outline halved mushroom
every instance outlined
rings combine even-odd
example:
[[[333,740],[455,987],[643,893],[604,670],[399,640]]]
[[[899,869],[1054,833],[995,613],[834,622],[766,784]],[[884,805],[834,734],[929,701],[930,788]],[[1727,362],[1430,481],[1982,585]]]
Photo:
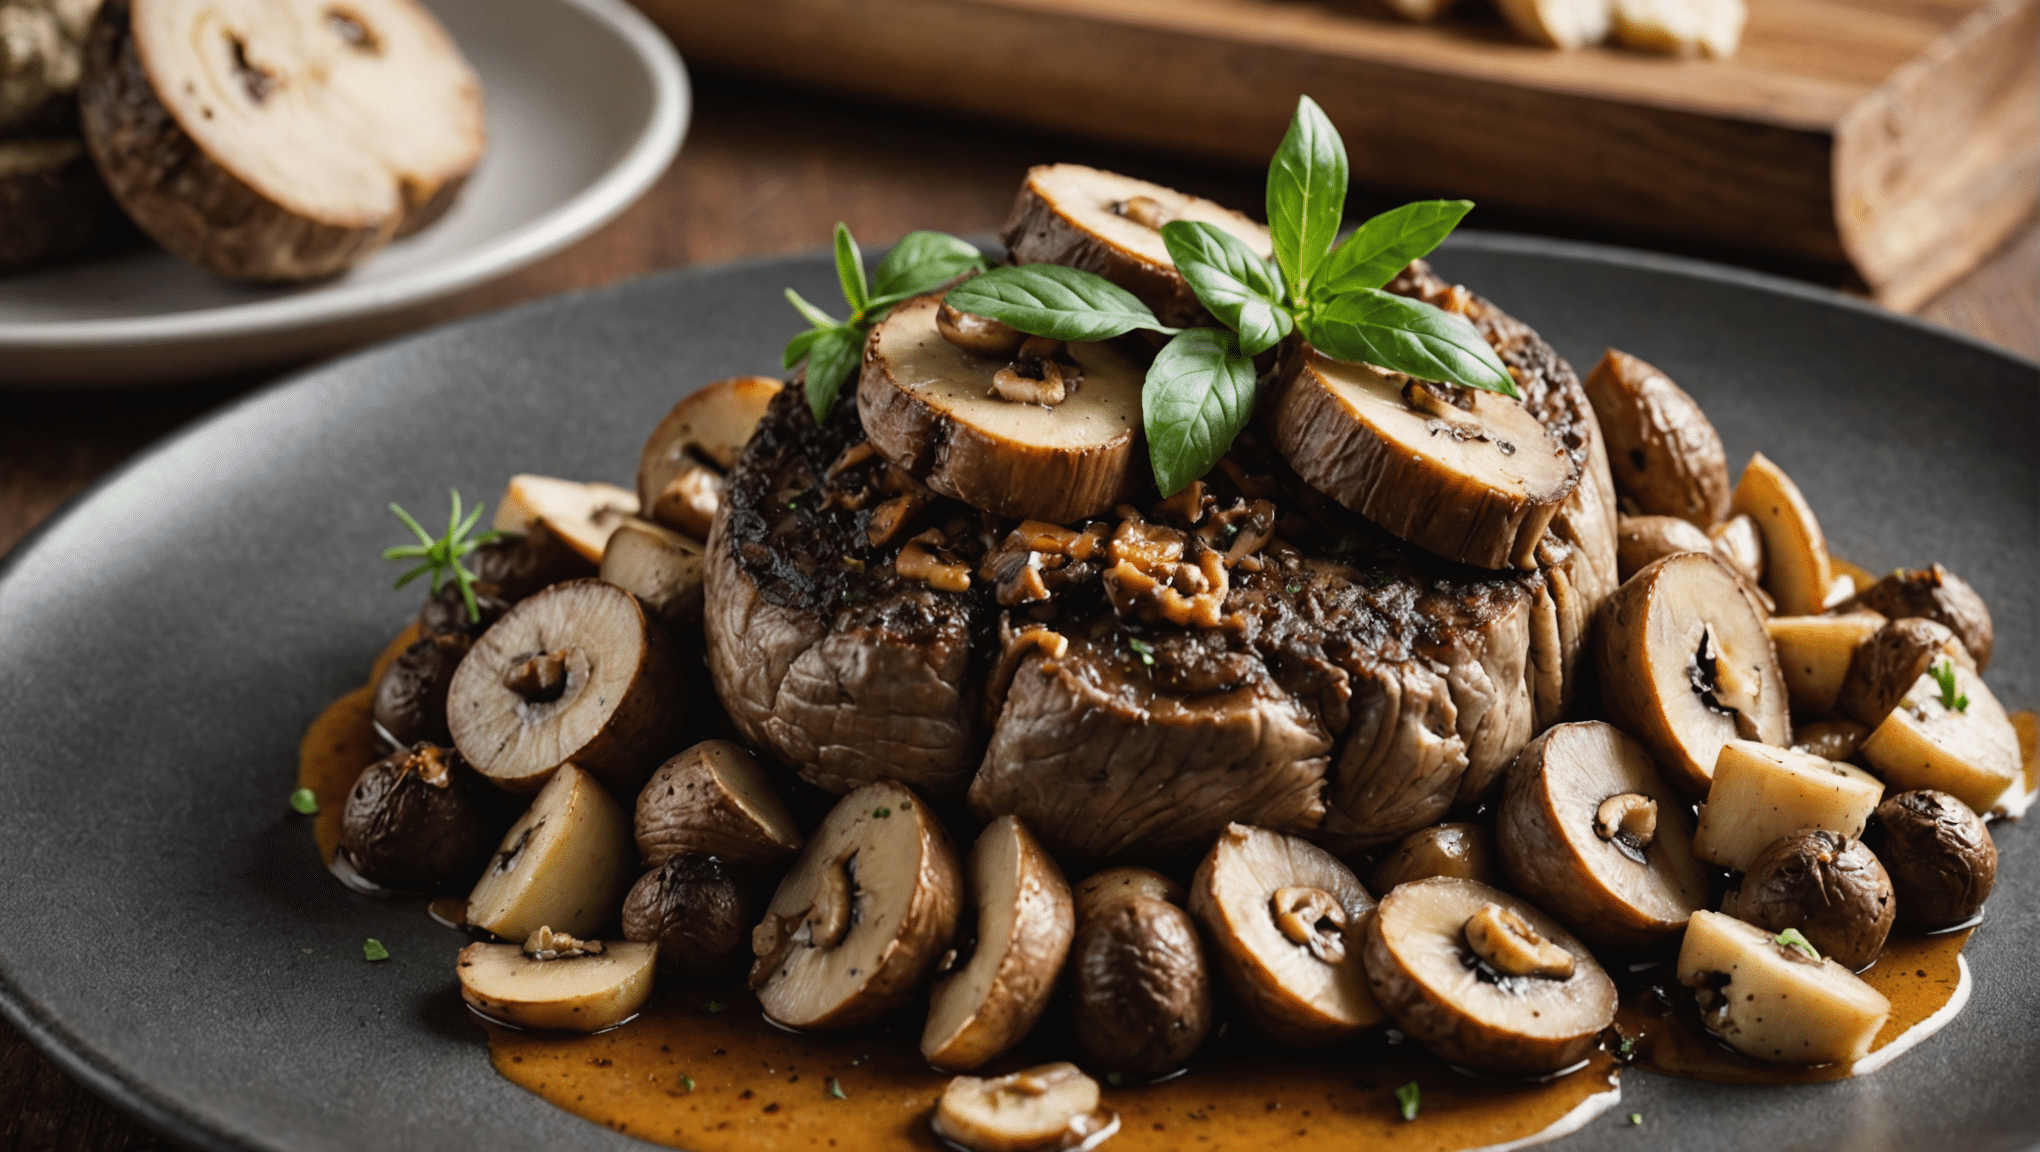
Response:
[[[613,922],[635,871],[628,813],[590,774],[570,764],[562,767],[503,838],[468,900],[466,923],[507,939],[520,939],[543,925],[580,936],[594,936]]]
[[[407,747],[420,741],[451,745],[452,741],[447,719],[448,692],[454,673],[472,645],[469,635],[456,632],[425,636],[411,643],[387,668],[377,683],[372,715],[384,736],[399,747]]]
[[[1896,913],[1892,882],[1883,865],[1862,840],[1819,829],[1801,829],[1771,844],[1753,862],[1737,888],[1726,895],[1720,911],[1771,932],[1798,929],[1817,950],[1854,972],[1865,968],[1879,956]]]
[[[1474,881],[1440,877],[1403,885],[1385,896],[1365,931],[1364,960],[1373,995],[1399,1029],[1445,1059],[1480,1072],[1507,1076],[1548,1074],[1568,1068],[1588,1056],[1599,1033],[1613,1021],[1617,989],[1586,946],[1526,901]]]
[[[460,950],[457,968],[464,1000],[483,1015],[518,1027],[592,1033],[615,1027],[636,1015],[650,996],[654,980],[656,950],[653,944],[576,939],[570,934],[540,926],[521,944],[474,943]]]
[[[1891,1012],[1886,998],[1834,960],[1811,956],[1768,931],[1717,912],[1697,911],[1689,923],[1678,960],[1678,980],[1697,991],[1703,1025],[1737,1051],[1759,1060],[1798,1064],[1851,1063],[1865,1055]]]
[[[2013,785],[2021,782],[2023,765],[2017,734],[2003,708],[1981,678],[1965,663],[1945,656],[1915,682],[1900,701],[1862,743],[1860,755],[1896,791],[1931,789],[1948,793],[1979,812],[1991,811]]]
[[[724,476],[732,469],[773,397],[786,386],[781,380],[760,376],[741,376],[713,382],[681,399],[657,424],[641,452],[636,482],[637,499],[649,520],[705,541],[722,491]]]
[[[1070,948],[1075,925],[1071,891],[1056,863],[1016,816],[995,818],[974,844],[966,864],[970,902],[975,918],[975,939],[960,942],[970,953],[958,961],[963,965],[936,981],[920,1049],[932,1066],[949,1072],[974,1069],[1002,1054],[1026,1036],[1045,1009]]]
[[[1897,922],[1917,930],[1931,930],[1958,925],[1978,915],[1993,888],[1999,855],[1987,826],[1969,806],[1943,791],[1915,790],[1893,795],[1878,806],[1873,823],[1864,833],[1865,841],[1888,871],[1897,901]]]
[[[1606,441],[1608,459],[1619,497],[1635,515],[1677,517],[1700,529],[1710,529],[1728,516],[1731,492],[1725,454],[1720,437],[1692,397],[1651,364],[1610,347],[1586,378],[1584,387]]]
[[[1053,407],[1008,401],[995,394],[995,379],[1008,365],[971,354],[944,338],[935,325],[940,299],[925,295],[897,306],[870,334],[858,394],[860,413],[871,444],[889,460],[935,491],[1000,515],[1062,523],[1098,515],[1124,500],[1145,481],[1145,462],[1138,448],[1141,438],[1143,369],[1108,344],[1068,344],[1064,351],[1082,375],[1082,385]]]
[[[1619,579],[1626,580],[1637,571],[1663,556],[1692,551],[1706,552],[1716,551],[1708,535],[1688,521],[1674,516],[1654,515],[1623,515],[1618,519],[1617,552]]]
[[[624,488],[601,482],[582,482],[521,473],[510,479],[493,520],[493,527],[501,532],[528,533],[535,523],[542,523],[550,534],[563,542],[589,563],[600,564],[610,534],[641,509],[636,496]]]
[[[425,6],[406,0],[280,0],[252,5],[196,0],[132,0],[103,4],[86,50],[79,100],[84,134],[113,192],[136,223],[172,252],[225,278],[260,281],[294,281],[334,275],[397,238],[430,223],[447,209],[482,156],[485,140],[481,85],[458,48]]]
[[[1792,709],[1817,715],[1828,715],[1837,711],[1837,697],[1858,651],[1887,623],[1884,617],[1871,611],[1841,615],[1797,616],[1773,616],[1766,621],[1767,631],[1774,645]]]
[[[1298,837],[1230,823],[1197,869],[1190,891],[1190,909],[1215,942],[1218,965],[1256,1023],[1279,1041],[1302,1046],[1335,1043],[1383,1021],[1383,1014],[1368,989],[1359,953],[1360,932],[1374,908],[1374,899],[1345,865],[1322,849]]]
[[[1533,43],[1564,50],[1570,50],[1601,42],[1608,34],[1612,20],[1610,0],[1498,0],[1498,7],[1510,26],[1520,35]]]
[[[1994,642],[1994,631],[1988,608],[1980,595],[1965,581],[1937,563],[1925,569],[1898,569],[1857,594],[1862,605],[1892,618],[1923,617],[1948,627],[1962,642],[1980,673],[1988,669]]]
[[[1854,649],[1836,688],[1832,711],[1875,729],[1933,666],[1946,662],[1974,673],[1973,660],[1951,630],[1933,620],[1915,617],[1886,621],[1871,612],[1845,614],[1833,619],[1849,621],[1871,620],[1878,623]]]
[[[688,710],[675,690],[679,668],[663,634],[651,626],[635,597],[602,580],[576,580],[550,587],[518,603],[476,643],[456,671],[449,690],[448,719],[455,744],[478,770],[508,791],[527,794],[541,787],[556,767],[570,760],[627,795],[634,793],[667,748],[666,742]]]
[[[1760,586],[1766,569],[1762,534],[1753,517],[1745,513],[1738,513],[1709,528],[1707,533],[1716,554],[1725,560],[1754,586]]]
[[[942,1140],[972,1152],[1071,1152],[1095,1147],[1118,1130],[1118,1115],[1101,1107],[1099,1085],[1073,1064],[1062,1062],[1034,1067],[992,1079],[960,1076],[953,1078],[938,1102],[931,1126]]]
[[[1111,1069],[1140,1076],[1160,1075],[1174,1070],[1200,1046],[1212,1023],[1213,1008],[1209,975],[1197,931],[1189,915],[1179,905],[1145,894],[1157,886],[1134,869],[1122,869],[1113,880],[1082,888],[1077,902],[1078,924],[1069,959],[1073,1023],[1078,1043],[1089,1058]]]
[[[1692,824],[1681,796],[1662,780],[1644,747],[1608,724],[1592,721],[1555,726],[1523,749],[1508,772],[1496,826],[1496,844],[1513,887],[1591,942],[1616,945],[1643,944],[1679,932],[1692,912],[1708,903],[1707,881],[1692,852]]]
[[[1143,300],[1164,324],[1182,326],[1195,322],[1206,312],[1175,267],[1158,229],[1177,219],[1205,222],[1231,233],[1264,259],[1273,255],[1268,229],[1247,217],[1215,203],[1155,184],[1076,164],[1058,164],[1031,168],[1000,236],[1015,264],[1055,263],[1097,273]]]
[[[1747,0],[1615,0],[1613,30],[1615,40],[1627,48],[1678,56],[1730,57],[1736,52],[1748,17]]]
[[[1401,538],[1444,557],[1489,568],[1534,567],[1532,553],[1561,504],[1578,484],[1579,467],[1522,403],[1492,392],[1430,384],[1368,365],[1338,362],[1307,347],[1290,361],[1267,416],[1271,437],[1285,458],[1314,488]]]
[[[698,540],[633,516],[618,524],[606,543],[599,572],[600,578],[637,596],[651,615],[670,627],[699,627],[702,619],[705,562],[703,546]]]
[[[1783,746],[1789,738],[1787,694],[1774,650],[1761,617],[1738,577],[1725,563],[1709,553],[1680,553],[1652,563],[1620,587],[1607,603],[1598,639],[1598,664],[1605,708],[1614,724],[1641,740],[1668,778],[1692,795],[1705,795],[1722,744],[1739,737]]]
[[[635,824],[638,849],[647,867],[682,854],[713,856],[738,864],[776,864],[793,856],[802,847],[803,837],[768,777],[746,750],[730,741],[717,739],[698,743],[664,762],[638,795]]]
[[[1738,740],[1723,745],[1693,839],[1693,852],[1698,858],[1739,871],[1748,871],[1760,854],[1774,842],[1801,829],[1822,829],[1851,837],[1859,836],[1883,793],[1884,784],[1861,769],[1785,748]]]
[[[749,935],[757,905],[752,886],[722,861],[712,856],[680,855],[668,859],[639,878],[626,897],[622,909],[622,928],[625,939],[656,945],[660,967],[688,976],[718,975],[734,969],[749,953]]]
[[[484,864],[514,810],[452,750],[420,741],[367,768],[349,790],[342,818],[338,853],[358,876],[384,889],[417,892],[459,891]]]
[[[1766,572],[1764,587],[1774,597],[1780,615],[1815,615],[1825,609],[1834,577],[1823,532],[1809,504],[1787,474],[1760,452],[1753,456],[1736,487],[1730,508],[1734,514],[1749,514],[1763,536]]]
[[[861,1023],[907,1001],[920,989],[954,940],[962,898],[960,866],[949,837],[923,803],[904,785],[884,781],[850,791],[830,812],[776,892],[752,939],[755,960],[750,979],[766,1016],[784,1027],[803,1030],[833,1029]]]
[[[1377,862],[1368,880],[1372,892],[1385,894],[1399,885],[1436,876],[1458,877],[1492,885],[1502,882],[1490,829],[1473,823],[1444,823],[1423,828],[1404,838]]]

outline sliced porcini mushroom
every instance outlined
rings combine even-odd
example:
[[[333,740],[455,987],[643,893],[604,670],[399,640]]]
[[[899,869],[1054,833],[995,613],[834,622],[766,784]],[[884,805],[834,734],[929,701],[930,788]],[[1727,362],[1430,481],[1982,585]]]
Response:
[[[1448,1061],[1495,1076],[1544,1075],[1568,1068],[1586,1057],[1600,1032],[1612,1022],[1617,999],[1615,986],[1584,944],[1528,902],[1477,882],[1442,876],[1401,886],[1385,896],[1365,930],[1364,961],[1373,995],[1399,1029]],[[1570,972],[1560,977],[1565,967],[1557,952],[1571,956]],[[1483,949],[1469,941],[1469,922]]]
[[[1831,711],[1876,729],[1930,668],[1947,661],[1973,672],[1974,663],[1953,632],[1935,621],[1917,617],[1885,621],[1874,613],[1864,612],[1832,617],[1837,620],[1877,622],[1851,652],[1850,658],[1836,686]]]
[[[384,736],[400,748],[424,741],[445,745],[452,743],[447,717],[448,693],[453,675],[473,643],[468,635],[456,632],[425,636],[406,647],[378,681],[371,716]]]
[[[1713,543],[1705,532],[1680,517],[1659,515],[1624,516],[1618,518],[1617,548],[1618,574],[1623,581],[1658,558],[1682,552],[1714,552]]]
[[[115,0],[102,6],[86,50],[79,96],[83,132],[114,195],[139,226],[174,254],[231,280],[292,281],[329,276],[436,219],[450,206],[483,153],[485,138],[481,85],[450,37],[424,6],[404,0],[303,0],[247,5],[195,0]]]
[[[1016,264],[1053,263],[1097,273],[1143,300],[1164,324],[1182,326],[1194,322],[1206,312],[1174,266],[1159,228],[1177,219],[1207,223],[1231,233],[1264,259],[1273,255],[1268,229],[1243,215],[1206,200],[1151,183],[1076,164],[1057,164],[1031,168],[1000,236]]]
[[[1889,1000],[1840,964],[1780,941],[1776,934],[1719,912],[1696,911],[1688,925],[1677,963],[1678,980],[1697,991],[1703,1024],[1732,1048],[1755,1059],[1788,1064],[1849,1064],[1865,1055],[1890,1013]]]
[[[1425,383],[1368,365],[1339,362],[1306,347],[1287,367],[1267,418],[1277,449],[1312,487],[1399,537],[1446,558],[1489,568],[1534,567],[1532,553],[1559,507],[1579,482],[1579,467],[1522,403],[1491,392]]]
[[[614,1027],[636,1015],[649,998],[654,984],[656,948],[648,943],[584,940],[543,926],[532,931],[522,944],[474,943],[462,949],[456,965],[464,1000],[481,1014],[516,1027],[591,1033]]]
[[[1715,553],[1727,562],[1754,586],[1760,586],[1765,573],[1765,564],[1762,534],[1754,519],[1746,513],[1738,513],[1709,528],[1707,533]]]
[[[1987,605],[1971,585],[1937,563],[1925,569],[1898,569],[1856,594],[1861,605],[1894,619],[1916,617],[1930,619],[1952,630],[1974,661],[1978,672],[1987,670],[1994,645],[1994,631]]]
[[[521,474],[511,477],[492,522],[495,530],[511,533],[530,533],[536,523],[589,563],[600,565],[610,534],[641,510],[636,496],[624,488],[601,482],[582,482],[530,474]]]
[[[1612,722],[1641,741],[1670,780],[1693,795],[1705,795],[1721,745],[1739,737],[1783,746],[1789,737],[1788,697],[1775,653],[1761,616],[1738,578],[1725,563],[1708,553],[1679,553],[1652,563],[1622,585],[1606,604],[1597,637],[1597,656],[1604,701]]]
[[[384,889],[415,892],[457,891],[470,884],[487,859],[514,810],[452,750],[421,741],[367,768],[350,789],[342,816],[339,854],[357,875]]]
[[[1931,789],[1947,793],[1979,812],[1989,812],[2022,777],[2023,764],[2017,733],[1999,702],[1981,678],[1966,663],[1944,656],[1913,684],[1900,701],[1863,741],[1859,755],[1896,791]]]
[[[1854,760],[1863,741],[1871,731],[1869,727],[1850,720],[1824,720],[1795,725],[1791,748],[1832,761]]]
[[[802,848],[803,837],[773,785],[749,753],[731,741],[716,739],[694,745],[664,762],[639,793],[634,825],[640,854],[647,867],[682,854],[714,856],[736,864],[775,864],[791,858]]]
[[[1621,502],[1637,516],[1673,516],[1705,531],[1728,517],[1731,493],[1725,453],[1720,437],[1693,398],[1656,368],[1638,358],[1611,348],[1607,350],[1583,383],[1604,437],[1610,467]]]
[[[1094,872],[1073,887],[1074,912],[1079,923],[1114,902],[1135,897],[1143,897],[1181,906],[1187,901],[1187,892],[1180,883],[1149,869],[1135,866],[1121,866]]]
[[[1332,1044],[1382,1022],[1384,1016],[1368,989],[1359,953],[1360,933],[1375,901],[1350,870],[1330,853],[1297,837],[1234,823],[1228,825],[1198,867],[1189,892],[1190,910],[1213,939],[1218,966],[1256,1023],[1279,1041],[1300,1045]]]
[[[938,1101],[931,1123],[936,1134],[945,1141],[972,1152],[1064,1152],[1095,1147],[1117,1131],[1118,1115],[1100,1106],[1100,1087],[1073,1064],[1061,1062],[1031,1068],[994,1078],[954,1077]]]
[[[552,586],[520,602],[476,642],[455,673],[449,691],[447,719],[456,745],[475,768],[507,791],[527,794],[541,787],[556,767],[570,760],[625,794],[633,794],[667,748],[666,742],[688,711],[677,691],[678,665],[662,632],[652,626],[634,596],[602,580],[579,580]]]
[[[861,787],[845,796],[827,816],[777,890],[752,938],[754,961],[750,980],[767,1017],[797,1031],[834,1029],[861,1023],[909,1000],[929,978],[954,939],[962,901],[961,867],[947,834],[911,789],[886,781]]]
[[[960,942],[971,951],[935,983],[920,1049],[931,1065],[946,1072],[975,1069],[1011,1049],[1029,1032],[1045,1010],[1070,948],[1075,923],[1071,891],[1055,861],[1016,816],[1002,816],[988,825],[971,849],[965,865],[969,903],[975,917],[975,939]]]
[[[636,496],[646,518],[699,540],[706,540],[727,473],[732,469],[774,395],[786,387],[781,380],[759,376],[741,376],[713,382],[682,398],[657,424],[642,449],[636,481]]]
[[[1841,615],[1795,616],[1772,616],[1765,623],[1775,649],[1793,711],[1828,716],[1837,710],[1837,698],[1859,649],[1885,625],[1885,618],[1871,611]]]
[[[1501,871],[1496,857],[1492,832],[1483,825],[1468,823],[1444,823],[1423,828],[1405,837],[1378,861],[1367,879],[1372,892],[1384,894],[1402,884],[1437,876],[1458,877],[1492,885],[1501,884]]]
[[[1677,56],[1723,59],[1735,54],[1748,18],[1747,0],[1613,0],[1613,37],[1626,48]]]
[[[1879,956],[1897,912],[1890,877],[1876,855],[1861,840],[1819,829],[1802,829],[1774,842],[1755,858],[1739,885],[1724,898],[1721,912],[1774,933],[1796,928],[1819,952],[1852,971],[1863,969]]]
[[[865,430],[877,451],[931,489],[999,515],[1061,523],[1097,516],[1125,499],[1146,480],[1141,452],[1143,369],[1107,344],[1070,344],[1063,351],[1083,383],[1055,406],[1011,402],[995,394],[995,378],[1010,365],[968,353],[943,337],[934,323],[941,301],[928,295],[900,304],[871,333],[859,386],[858,403]]]
[[[1860,768],[1785,748],[1741,740],[1725,743],[1716,764],[1712,786],[1700,811],[1692,851],[1699,859],[1744,872],[1770,844],[1801,829],[1822,829],[1850,837],[1859,836],[1884,791],[1883,783]]]
[[[699,627],[702,617],[705,571],[704,547],[697,539],[632,516],[621,522],[607,540],[599,571],[600,578],[635,595],[654,618],[671,627]]]
[[[1893,795],[1880,804],[1863,838],[1886,868],[1897,901],[1897,923],[1916,930],[1932,930],[1961,924],[1978,916],[1994,885],[1998,854],[1988,828],[1975,811],[1954,796],[1934,790],[1914,790]]]
[[[750,933],[757,907],[749,884],[729,865],[712,856],[673,856],[640,877],[626,896],[622,909],[622,929],[625,939],[656,945],[660,967],[691,977],[719,975],[733,970],[749,957]]]
[[[1766,572],[1764,586],[1774,599],[1779,613],[1785,615],[1813,615],[1824,611],[1835,580],[1823,532],[1809,504],[1786,473],[1761,453],[1754,454],[1737,484],[1730,506],[1733,514],[1749,514],[1763,536]]]
[[[506,939],[520,939],[542,926],[591,937],[612,923],[635,873],[628,813],[591,774],[567,764],[558,771],[504,836],[469,897],[465,922]]]
[[[1095,885],[1080,885],[1076,901],[1078,922],[1068,961],[1074,1031],[1079,1045],[1088,1058],[1113,1070],[1139,1076],[1160,1076],[1180,1066],[1202,1043],[1212,1024],[1213,1010],[1210,977],[1197,931],[1189,914],[1177,904],[1145,893],[1176,887],[1165,881],[1159,886],[1139,869],[1115,869],[1116,877]]]
[[[1681,796],[1661,778],[1643,746],[1606,723],[1592,721],[1558,725],[1522,749],[1507,774],[1494,833],[1500,857],[1513,888],[1593,943],[1629,945],[1659,940],[1680,930],[1692,912],[1708,903],[1707,879],[1692,852],[1692,823]]]

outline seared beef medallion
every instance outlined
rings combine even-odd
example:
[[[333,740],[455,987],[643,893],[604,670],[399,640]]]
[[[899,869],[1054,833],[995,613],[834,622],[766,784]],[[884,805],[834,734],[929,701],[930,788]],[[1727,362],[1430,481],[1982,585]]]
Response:
[[[744,737],[834,792],[889,778],[935,792],[963,790],[980,816],[1017,815],[1062,859],[1094,861],[1195,851],[1232,821],[1307,835],[1342,853],[1389,843],[1486,794],[1524,743],[1567,713],[1583,675],[1577,659],[1595,608],[1616,585],[1614,493],[1593,416],[1574,372],[1535,332],[1417,263],[1390,287],[1465,315],[1513,368],[1529,411],[1574,455],[1582,476],[1535,550],[1536,568],[1494,571],[1445,561],[1395,538],[1307,486],[1252,428],[1208,477],[1166,501],[1149,492],[1099,518],[1063,526],[998,517],[933,493],[873,449],[849,397],[819,429],[796,386],[777,397],[733,473],[708,546],[706,629],[711,669],[722,700]]]

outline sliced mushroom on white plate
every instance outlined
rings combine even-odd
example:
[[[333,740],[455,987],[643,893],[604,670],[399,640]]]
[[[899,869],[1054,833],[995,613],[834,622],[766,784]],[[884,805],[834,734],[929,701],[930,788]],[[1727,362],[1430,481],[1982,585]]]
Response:
[[[706,567],[703,544],[694,538],[636,517],[628,517],[616,526],[606,543],[599,571],[600,578],[630,592],[642,602],[648,612],[667,626],[697,628],[701,625]]]
[[[542,522],[549,531],[589,563],[600,564],[611,533],[640,511],[637,497],[628,490],[602,482],[582,482],[530,474],[513,475],[493,517],[493,528],[508,533],[528,533],[535,522]]]
[[[1725,452],[1718,434],[1693,398],[1656,368],[1638,358],[1610,348],[1584,380],[1584,388],[1604,436],[1611,470],[1622,505],[1635,516],[1674,516],[1701,530],[1710,529],[1728,516],[1731,492]]]
[[[727,472],[732,469],[774,395],[786,387],[782,381],[770,377],[744,376],[715,381],[681,399],[657,424],[641,451],[636,483],[638,501],[648,519],[699,540],[706,540]]]
[[[1773,643],[1793,711],[1828,716],[1836,711],[1837,698],[1859,648],[1871,639],[1886,622],[1884,617],[1872,612],[1837,615],[1801,616],[1773,616],[1765,622]]]
[[[954,940],[962,899],[961,867],[947,834],[921,801],[905,786],[889,782],[866,785],[846,795],[824,820],[778,888],[753,936],[754,961],[750,980],[767,1017],[795,1030],[831,1030],[864,1022],[911,999],[927,981]]]
[[[1824,535],[1809,503],[1786,473],[1761,453],[1753,455],[1734,491],[1730,511],[1751,516],[1763,538],[1765,561],[1764,587],[1775,600],[1779,615],[1814,615],[1825,610],[1835,578]]]
[[[931,1121],[934,1132],[946,1142],[972,1152],[1075,1152],[1096,1147],[1119,1129],[1117,1114],[1100,1106],[1100,1087],[1072,1063],[1059,1062],[987,1079],[959,1075],[945,1088]]]
[[[569,764],[557,771],[523,816],[508,830],[468,899],[466,923],[506,939],[521,939],[541,926],[588,937],[604,930],[615,918],[636,870],[627,811],[589,774]]]
[[[1768,845],[1799,829],[1822,829],[1850,837],[1858,837],[1885,791],[1883,783],[1860,768],[1789,749],[1745,741],[1731,741],[1723,746],[1693,839],[1693,853],[1700,859],[1745,872]]]
[[[644,864],[649,867],[679,855],[713,856],[735,864],[772,864],[786,861],[800,850],[804,838],[769,779],[749,753],[731,741],[716,739],[698,743],[669,759],[657,770],[638,795],[635,816],[636,841]]]
[[[972,950],[956,967],[936,982],[921,1042],[922,1053],[934,1067],[947,1071],[970,1071],[1001,1055],[1027,1035],[1045,1009],[1068,954],[1075,929],[1071,891],[1055,861],[1016,816],[996,818],[977,839],[966,862],[967,891],[975,922],[975,939],[958,942]]]
[[[1981,814],[1993,810],[2013,785],[2023,786],[2023,762],[2017,733],[1999,701],[1971,667],[1946,657],[1912,685],[1909,691],[1862,743],[1860,756],[1883,777],[1894,793],[1927,788],[1952,795]]]
[[[1190,909],[1214,942],[1219,967],[1256,1023],[1280,1041],[1300,1045],[1329,1044],[1352,1036],[1385,1019],[1368,988],[1359,953],[1360,934],[1375,901],[1349,869],[1331,854],[1297,837],[1234,823],[1227,826],[1198,868],[1190,889]]]
[[[1579,467],[1522,403],[1488,391],[1430,384],[1368,365],[1337,361],[1307,348],[1288,365],[1267,416],[1272,440],[1284,457],[1314,488],[1401,538],[1441,556],[1487,568],[1534,567],[1532,553],[1559,508],[1579,482]]]
[[[1174,219],[1208,223],[1233,234],[1264,260],[1273,254],[1268,229],[1240,213],[1160,185],[1076,164],[1056,164],[1031,168],[1000,236],[1016,264],[1053,263],[1097,273],[1143,300],[1164,324],[1183,326],[1197,321],[1206,312],[1175,268],[1159,229]]]
[[[516,1027],[590,1033],[612,1028],[636,1015],[650,996],[654,982],[656,947],[649,943],[588,941],[542,926],[532,931],[522,944],[475,943],[461,949],[456,966],[464,1000],[482,1015]]]
[[[935,491],[1000,515],[1062,524],[1104,513],[1147,482],[1147,463],[1141,451],[1143,368],[1110,345],[1078,343],[1062,350],[1082,382],[1054,406],[1003,399],[996,392],[996,379],[1011,365],[965,351],[945,338],[936,326],[940,300],[926,295],[899,305],[871,332],[858,391],[860,413],[871,444],[890,461]]]
[[[1642,742],[1670,781],[1694,796],[1705,795],[1722,745],[1740,737],[1783,746],[1789,738],[1788,697],[1776,655],[1758,608],[1735,572],[1711,553],[1675,553],[1646,567],[1625,583],[1606,604],[1597,642],[1601,686],[1610,720]]]
[[[1890,1001],[1840,964],[1791,945],[1789,939],[1717,912],[1696,911],[1688,926],[1678,958],[1678,980],[1697,991],[1703,1025],[1737,1051],[1759,1060],[1796,1064],[1848,1064],[1864,1056],[1890,1013]]]

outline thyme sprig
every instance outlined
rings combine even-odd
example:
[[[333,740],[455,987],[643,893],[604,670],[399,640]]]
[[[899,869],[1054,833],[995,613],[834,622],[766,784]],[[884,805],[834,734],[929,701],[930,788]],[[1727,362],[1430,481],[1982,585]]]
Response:
[[[446,533],[436,538],[429,533],[402,507],[393,502],[388,507],[418,538],[419,544],[394,546],[383,550],[382,557],[387,560],[422,560],[397,579],[393,586],[399,590],[421,575],[430,574],[432,594],[438,594],[447,578],[451,578],[459,588],[471,622],[479,622],[481,617],[473,588],[475,577],[461,562],[479,546],[501,537],[502,533],[493,529],[469,538],[486,505],[479,503],[463,517],[462,500],[457,490],[450,490],[451,512]]]

